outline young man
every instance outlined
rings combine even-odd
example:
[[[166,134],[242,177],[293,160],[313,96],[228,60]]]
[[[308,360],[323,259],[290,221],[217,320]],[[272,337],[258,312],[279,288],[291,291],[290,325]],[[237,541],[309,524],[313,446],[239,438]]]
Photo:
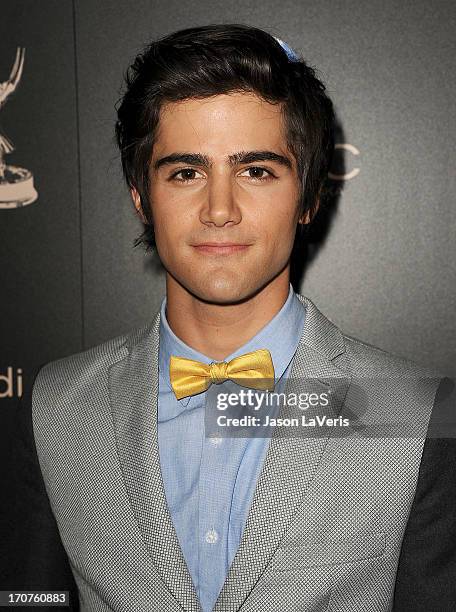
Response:
[[[314,71],[275,38],[258,29],[236,25],[217,25],[184,30],[152,43],[130,68],[116,128],[124,172],[135,207],[146,228],[140,240],[155,247],[166,271],[166,296],[158,313],[146,326],[80,353],[45,365],[35,379],[28,432],[45,485],[30,495],[41,524],[38,538],[32,521],[27,530],[34,539],[22,588],[70,588],[83,611],[306,611],[450,611],[456,604],[454,447],[453,440],[425,439],[431,417],[448,408],[447,389],[434,373],[343,334],[308,298],[295,294],[290,286],[290,258],[298,227],[308,225],[314,218],[333,150],[333,107]],[[357,426],[341,435],[330,431],[290,437],[275,428],[272,436],[209,436],[207,416],[215,412],[213,389],[254,388],[264,394],[291,381],[320,381],[338,414],[363,415],[363,425],[414,418],[415,434],[366,436]],[[355,380],[382,382],[364,389],[363,401],[352,398],[360,387]]]

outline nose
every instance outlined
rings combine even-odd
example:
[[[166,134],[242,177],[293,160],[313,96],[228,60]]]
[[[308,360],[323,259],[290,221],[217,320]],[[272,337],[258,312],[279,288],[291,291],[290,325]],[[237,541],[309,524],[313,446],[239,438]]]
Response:
[[[206,194],[206,199],[200,211],[200,221],[206,225],[221,227],[238,224],[241,219],[241,212],[236,199],[236,195],[234,191],[235,186],[230,175],[224,174],[211,177]]]

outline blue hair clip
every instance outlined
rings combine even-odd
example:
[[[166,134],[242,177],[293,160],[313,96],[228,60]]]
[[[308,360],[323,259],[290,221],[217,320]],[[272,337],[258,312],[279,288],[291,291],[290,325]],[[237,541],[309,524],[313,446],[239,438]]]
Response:
[[[291,47],[286,43],[280,39],[276,37],[274,37],[275,39],[281,46],[285,52],[290,62],[298,62],[299,60],[298,56],[297,55]]]

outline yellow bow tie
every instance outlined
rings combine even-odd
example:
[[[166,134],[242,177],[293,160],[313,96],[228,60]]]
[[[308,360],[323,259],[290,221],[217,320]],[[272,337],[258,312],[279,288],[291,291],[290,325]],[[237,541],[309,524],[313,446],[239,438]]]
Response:
[[[235,358],[227,362],[214,362],[208,365],[195,360],[174,356],[170,356],[170,382],[177,399],[179,399],[205,391],[213,383],[220,383],[228,379],[250,388],[272,390],[274,386],[274,369],[270,352],[266,349],[260,349]]]

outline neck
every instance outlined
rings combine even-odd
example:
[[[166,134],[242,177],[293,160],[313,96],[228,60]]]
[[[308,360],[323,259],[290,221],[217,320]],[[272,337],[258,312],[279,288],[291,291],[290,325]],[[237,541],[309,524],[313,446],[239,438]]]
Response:
[[[236,304],[216,304],[203,302],[184,288],[168,274],[166,280],[167,305],[166,314],[168,324],[177,337],[191,347],[216,361],[221,361],[257,334],[281,309],[289,294],[289,268],[285,268],[281,273],[252,297]]]

